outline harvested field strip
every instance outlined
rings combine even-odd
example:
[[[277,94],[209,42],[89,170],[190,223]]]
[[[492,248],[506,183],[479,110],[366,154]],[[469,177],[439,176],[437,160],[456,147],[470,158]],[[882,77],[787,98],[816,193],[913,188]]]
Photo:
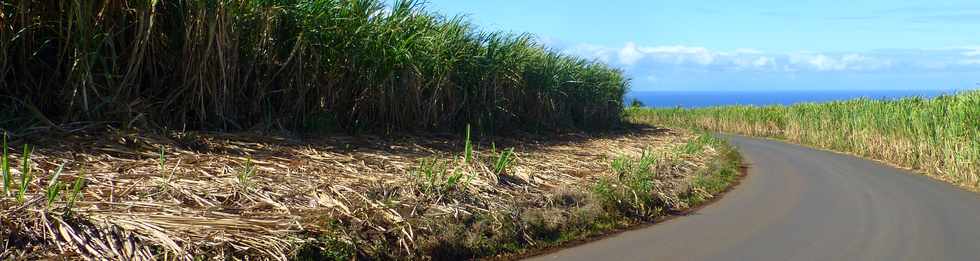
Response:
[[[648,128],[598,135],[573,134],[555,137],[495,138],[474,142],[472,152],[467,152],[463,137],[448,135],[419,136],[383,139],[374,137],[330,137],[304,140],[246,135],[184,133],[165,138],[122,133],[98,138],[90,136],[58,137],[59,143],[38,143],[30,161],[38,176],[29,186],[27,203],[20,203],[8,196],[0,199],[1,236],[11,241],[0,253],[0,257],[120,259],[124,257],[193,259],[200,257],[223,258],[320,259],[359,257],[390,259],[453,259],[487,257],[545,247],[650,220],[708,198],[714,193],[704,182],[725,150],[722,142],[690,133]],[[86,183],[80,200],[70,207],[60,199],[51,208],[44,208],[42,190],[49,185],[54,169],[63,163],[66,168],[59,178],[65,182],[84,176]],[[11,160],[21,156],[11,150]]]

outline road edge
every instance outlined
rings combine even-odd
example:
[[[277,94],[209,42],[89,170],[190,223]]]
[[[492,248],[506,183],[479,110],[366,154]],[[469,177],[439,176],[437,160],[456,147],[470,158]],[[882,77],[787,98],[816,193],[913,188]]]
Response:
[[[722,153],[711,162],[711,167],[697,175],[718,178],[723,176],[719,173],[726,171],[735,171],[732,180],[726,180],[723,187],[716,191],[708,191],[712,196],[692,203],[689,208],[668,211],[666,215],[657,218],[651,221],[636,223],[608,230],[601,233],[540,248],[530,249],[522,253],[511,253],[493,257],[478,259],[476,260],[518,260],[546,255],[563,250],[606,239],[626,232],[643,229],[690,215],[723,199],[730,192],[739,186],[748,176],[748,171],[750,167],[736,147],[732,143],[716,134],[706,134],[722,140]]]
[[[976,187],[960,184],[936,174],[925,171],[922,169],[905,166],[885,160],[868,157],[854,152],[844,151],[797,142],[780,136],[758,136],[732,132],[728,132],[716,131],[716,133],[727,135],[745,137],[785,143],[819,151],[854,157],[876,163],[893,168],[909,172],[913,174],[923,176],[948,185],[956,189],[963,190],[968,192],[980,194],[980,186]]]

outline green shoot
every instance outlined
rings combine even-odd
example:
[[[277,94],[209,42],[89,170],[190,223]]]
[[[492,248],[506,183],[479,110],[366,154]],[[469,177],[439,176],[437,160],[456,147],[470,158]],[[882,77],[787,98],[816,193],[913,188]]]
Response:
[[[248,188],[250,183],[251,178],[256,174],[257,170],[251,158],[248,158],[245,163],[241,171],[238,172],[237,179],[242,188]]]
[[[444,185],[445,190],[453,189],[458,187],[462,182],[461,183],[463,176],[464,178],[464,173],[460,172],[455,172],[453,173],[447,177]]]
[[[438,193],[444,193],[456,189],[463,184],[468,183],[469,176],[462,172],[449,171],[446,162],[435,159],[422,159],[417,169],[412,173],[417,177],[423,179],[422,185],[422,193],[429,193],[433,192]]]
[[[0,172],[2,172],[3,192],[5,196],[10,196],[11,176],[11,171],[8,156],[7,132],[5,132],[3,133],[2,150],[2,159],[0,159]]]
[[[29,146],[25,144],[24,147],[24,151],[22,161],[22,171],[20,181],[19,194],[18,192],[17,198],[18,202],[22,203],[24,202],[26,193],[29,185],[33,178],[30,159],[31,153]]]
[[[160,148],[158,156],[159,156],[158,161],[158,165],[161,173],[165,173],[166,171],[165,167],[166,161],[165,149],[164,146],[160,146]]]
[[[58,167],[58,168],[53,176],[52,175],[51,181],[48,186],[45,193],[46,199],[46,205],[49,209],[53,203],[57,200],[63,187],[59,180],[59,179],[64,167],[64,163]]]
[[[493,167],[494,174],[499,176],[505,174],[505,172],[514,161],[513,154],[514,156],[513,148],[509,148],[502,151],[500,155],[498,156],[494,162]]]
[[[466,134],[464,149],[464,164],[467,163],[471,162],[473,155],[473,146],[471,140],[471,130],[470,125],[467,125],[466,130]]]
[[[421,159],[418,169],[413,173],[424,180],[423,192],[427,193],[441,185],[439,181],[446,174],[447,170],[446,164],[436,159],[429,160],[425,159]]]
[[[655,205],[655,197],[650,193],[654,188],[654,181],[656,176],[655,167],[658,161],[654,154],[644,151],[640,158],[632,158],[624,156],[618,157],[612,161],[611,166],[612,170],[617,173],[617,176],[601,179],[594,188],[594,192],[607,204],[618,210],[625,210],[627,214],[634,216],[649,217],[659,214],[659,210],[648,208]]]
[[[68,196],[67,207],[70,211],[72,209],[77,201],[82,198],[82,190],[86,183],[86,180],[84,171],[81,171],[78,176],[75,180],[70,193]]]

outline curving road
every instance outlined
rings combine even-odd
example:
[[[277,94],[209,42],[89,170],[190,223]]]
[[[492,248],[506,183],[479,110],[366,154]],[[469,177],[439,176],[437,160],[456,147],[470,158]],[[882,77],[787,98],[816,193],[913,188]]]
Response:
[[[980,260],[980,195],[965,191],[923,176],[854,157],[806,148],[781,142],[735,136],[726,136],[742,153],[750,167],[748,177],[736,188],[719,201],[692,214],[643,229],[627,232],[599,241],[537,257],[533,260],[772,260]]]

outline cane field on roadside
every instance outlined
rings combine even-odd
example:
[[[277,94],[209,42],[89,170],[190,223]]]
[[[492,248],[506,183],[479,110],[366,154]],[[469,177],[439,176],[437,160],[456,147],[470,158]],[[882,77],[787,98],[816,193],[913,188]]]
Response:
[[[386,4],[379,0],[195,0],[73,1],[3,1],[0,5],[0,114],[0,127],[15,130],[40,127],[67,130],[94,124],[128,127],[226,131],[268,129],[299,131],[377,132],[384,133],[452,128],[460,131],[466,124],[481,130],[514,130],[597,129],[616,125],[621,118],[623,96],[630,84],[621,71],[606,65],[550,50],[530,35],[481,31],[461,16],[445,16],[427,11],[420,1],[407,0]]]
[[[945,95],[930,99],[914,97],[889,100],[860,99],[825,103],[805,103],[788,106],[725,106],[697,109],[667,108],[648,108],[631,109],[629,113],[632,120],[639,122],[783,139],[800,144],[850,153],[921,171],[946,181],[971,189],[980,188],[980,91],[967,91],[952,95]]]

